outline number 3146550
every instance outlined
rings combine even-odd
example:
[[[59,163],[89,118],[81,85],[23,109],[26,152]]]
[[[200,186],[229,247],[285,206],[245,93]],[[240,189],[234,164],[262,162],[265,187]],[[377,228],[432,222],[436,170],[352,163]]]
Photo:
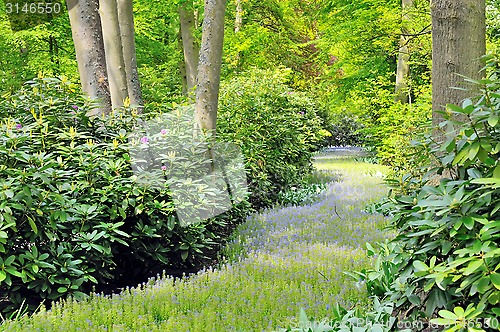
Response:
[[[6,8],[6,14],[53,14],[51,13],[58,14],[61,12],[61,4],[56,2],[54,3],[36,2],[38,3],[27,3],[23,4],[6,2],[5,4]]]

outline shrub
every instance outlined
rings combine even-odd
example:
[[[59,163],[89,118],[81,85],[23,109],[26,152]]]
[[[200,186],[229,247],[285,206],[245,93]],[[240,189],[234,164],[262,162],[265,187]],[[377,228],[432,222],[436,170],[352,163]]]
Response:
[[[390,286],[386,294],[395,304],[396,314],[413,320],[422,318],[426,321],[439,314],[442,318],[434,319],[433,323],[451,326],[452,330],[465,330],[471,323],[476,327],[475,331],[482,331],[499,317],[500,289],[500,161],[500,104],[498,68],[488,78],[475,83],[483,94],[475,100],[466,99],[462,106],[448,105],[445,121],[436,130],[443,132],[444,142],[436,142],[431,134],[420,143],[434,161],[434,169],[424,169],[420,176],[410,175],[404,177],[398,192],[385,207],[390,209],[394,215],[393,224],[400,234],[394,240],[400,249],[390,256],[397,278]],[[498,57],[489,57],[487,67],[497,68]],[[490,328],[498,330],[492,324]]]
[[[344,114],[340,114],[332,118],[332,123],[329,129],[331,136],[327,138],[328,145],[333,146],[363,146],[363,139],[361,134],[359,131],[363,128],[363,124],[360,121],[357,116]]]
[[[309,184],[298,188],[296,187],[292,187],[288,190],[282,191],[278,194],[278,203],[284,206],[294,206],[310,204],[314,203],[318,199],[320,195],[326,188],[326,184]]]
[[[321,121],[316,113],[318,106],[304,94],[292,91],[286,84],[290,71],[281,69],[274,71],[254,69],[228,81],[222,83],[219,115],[218,122],[218,134],[223,140],[233,142],[241,147],[246,160],[246,166],[248,170],[249,186],[251,194],[250,201],[257,208],[271,205],[277,201],[279,192],[292,186],[296,186],[304,182],[304,177],[312,171],[311,157],[313,152],[318,149],[324,134],[321,127]]]
[[[92,284],[98,284],[97,290],[137,282],[136,276],[142,278],[164,268],[189,267],[199,264],[220,239],[218,234],[227,230],[229,218],[243,215],[247,209],[243,201],[235,211],[202,222],[198,219],[183,225],[177,217],[171,187],[184,180],[187,173],[195,177],[205,165],[204,159],[195,157],[204,146],[201,142],[175,146],[177,154],[165,150],[172,147],[169,142],[182,140],[182,133],[172,130],[165,132],[145,132],[146,139],[134,147],[134,135],[140,134],[146,120],[151,130],[158,114],[138,116],[134,110],[123,109],[101,118],[90,118],[86,115],[92,105],[77,93],[75,87],[63,79],[39,78],[27,83],[23,89],[0,103],[0,113],[3,119],[0,126],[0,312],[9,315],[25,301],[30,311],[36,307],[41,299],[53,300],[70,295],[78,299],[91,289]],[[150,165],[158,165],[158,169],[145,169],[134,175],[131,160],[131,149],[158,153]],[[215,208],[222,193],[215,187],[211,189],[195,181],[191,189],[184,187],[185,194],[199,193],[201,197],[216,197],[210,201]],[[182,108],[172,112],[180,124],[190,125]],[[183,166],[165,180],[169,168],[162,169],[169,161]],[[142,181],[146,175],[161,180],[158,184]],[[203,203],[192,199],[190,204],[198,207]]]

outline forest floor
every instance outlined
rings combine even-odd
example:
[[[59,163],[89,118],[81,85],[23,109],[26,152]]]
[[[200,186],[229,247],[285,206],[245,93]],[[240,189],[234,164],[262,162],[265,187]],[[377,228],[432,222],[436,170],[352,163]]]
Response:
[[[383,241],[388,235],[383,229],[387,222],[385,217],[364,212],[366,205],[379,199],[388,191],[382,183],[383,174],[388,170],[381,166],[355,161],[357,150],[339,149],[315,156],[315,167],[322,172],[336,172],[340,181],[331,182],[315,203],[299,206],[274,208],[252,216],[236,230],[234,237],[225,250],[225,262],[218,267],[203,270],[194,275],[180,279],[166,277],[146,283],[113,296],[94,295],[87,301],[76,303],[71,301],[55,305],[50,311],[42,311],[32,317],[0,325],[0,331],[188,331],[194,332],[217,331],[271,331],[283,327],[297,327],[300,307],[317,318],[326,317],[336,303],[349,307],[368,304],[365,288],[343,272],[363,269],[373,264],[366,255],[365,244]]]

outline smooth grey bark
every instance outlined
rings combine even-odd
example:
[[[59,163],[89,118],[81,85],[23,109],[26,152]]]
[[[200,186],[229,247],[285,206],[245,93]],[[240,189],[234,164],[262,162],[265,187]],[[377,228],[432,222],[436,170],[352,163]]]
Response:
[[[215,133],[217,116],[218,101],[224,34],[224,21],[226,5],[226,0],[205,0],[202,38],[199,59],[197,81],[195,111],[195,119],[200,128],[205,131],[210,131]]]
[[[117,0],[99,0],[99,10],[101,18],[101,22],[103,31],[104,46],[106,55],[106,60],[111,96],[112,107],[117,108],[122,107],[126,98],[128,97],[128,90],[125,65],[124,61],[121,36],[118,15]]]
[[[199,59],[199,53],[200,49],[194,35],[194,30],[196,29],[195,20],[195,14],[191,4],[185,2],[179,9],[180,27],[183,53],[184,57],[187,88],[188,93],[194,93],[194,88],[196,85],[197,72]]]
[[[483,76],[480,71],[482,67],[481,57],[486,53],[485,40],[485,0],[435,0],[431,3],[433,48],[432,53],[433,66],[432,71],[432,90],[433,122],[435,126],[443,121],[443,115],[435,111],[445,110],[446,104],[461,104],[463,100],[470,96],[471,92],[455,88],[464,88],[464,79],[461,75],[478,80]]]
[[[125,68],[128,94],[131,105],[141,110],[144,103],[143,101],[138,71],[136,55],[135,36],[134,25],[133,4],[132,0],[117,0],[118,15],[120,32],[122,45],[123,57]]]
[[[238,32],[241,30],[243,23],[243,11],[242,0],[235,0],[236,8],[235,22],[235,26],[234,30],[236,34]]]
[[[398,58],[396,74],[395,99],[395,102],[408,103],[410,98],[409,97],[410,93],[408,83],[408,79],[410,71],[409,61],[410,57],[408,45],[409,38],[404,35],[408,32],[405,26],[410,23],[410,18],[408,14],[409,10],[413,7],[413,0],[402,0],[402,33],[400,37],[400,45],[398,53]]]
[[[69,9],[69,15],[79,72],[83,92],[91,98],[99,102],[100,106],[92,112],[92,115],[111,112],[111,102],[108,75],[106,66],[105,51],[102,33],[102,28],[98,8],[98,0],[78,1],[80,0],[67,0],[67,5]]]

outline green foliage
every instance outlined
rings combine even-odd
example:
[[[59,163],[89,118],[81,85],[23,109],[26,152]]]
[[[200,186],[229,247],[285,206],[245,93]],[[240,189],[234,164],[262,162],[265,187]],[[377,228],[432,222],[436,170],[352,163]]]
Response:
[[[65,75],[73,80],[77,79],[78,73],[68,15],[64,15],[66,7],[63,0],[51,2],[61,4],[62,15],[43,15],[46,17],[38,24],[31,26],[28,22],[35,20],[32,15],[22,13],[19,17],[24,16],[28,24],[16,25],[9,21],[5,8],[7,1],[0,3],[0,51],[4,55],[0,61],[0,77],[2,81],[0,93],[7,91],[17,91],[23,83],[40,73],[49,76]]]
[[[358,117],[354,115],[343,114],[339,114],[331,117],[333,118],[328,129],[331,134],[332,135],[326,138],[328,145],[333,146],[361,146],[363,143],[363,138],[360,132],[363,126]]]
[[[500,19],[499,21],[500,15],[500,4],[498,0],[486,0],[487,7],[486,16],[486,31],[488,39],[498,47],[498,43],[500,36]]]
[[[410,156],[418,151],[418,148],[412,145],[411,141],[415,139],[424,128],[429,124],[431,116],[431,108],[430,99],[428,102],[417,104],[404,104],[396,103],[391,105],[386,109],[382,109],[376,124],[371,127],[368,131],[372,132],[372,144],[377,147],[377,155],[381,163],[392,166],[393,170],[400,173],[408,171],[415,167],[414,161]]]
[[[380,178],[362,175],[367,168],[385,172],[385,167],[358,163],[345,159],[317,158],[322,162],[316,164],[320,170],[339,172],[345,181],[330,184],[340,190],[335,193],[328,191],[321,201],[310,206],[271,209],[252,216],[238,227],[234,241],[227,246],[235,256],[227,263],[181,278],[164,276],[111,295],[95,294],[83,301],[64,300],[53,305],[51,309],[16,321],[8,321],[0,325],[0,331],[64,331],[68,332],[118,330],[139,332],[218,331],[270,331],[279,327],[300,324],[294,317],[301,306],[310,314],[314,312],[320,317],[328,315],[334,310],[332,303],[338,301],[350,309],[352,303],[366,302],[366,291],[352,286],[350,278],[341,272],[355,267],[361,268],[371,265],[362,248],[363,240],[369,238],[380,242],[385,236],[382,230],[386,218],[360,213],[358,208],[367,202],[382,196],[386,190],[380,185]],[[351,193],[353,187],[358,188],[354,194],[358,200],[353,204],[353,195],[343,193]],[[334,206],[342,218],[332,217]],[[355,168],[357,176],[348,176]]]
[[[331,318],[320,320],[308,317],[305,311],[301,308],[299,323],[297,327],[291,327],[287,329],[280,330],[280,332],[331,332],[335,331],[342,332],[370,332],[375,331],[386,332],[393,331],[395,327],[396,318],[392,316],[393,308],[393,304],[388,302],[382,303],[376,298],[374,298],[374,304],[372,309],[368,311],[363,311],[358,308],[348,310],[338,305],[333,308]],[[405,332],[409,332],[410,330],[398,329],[398,331]]]
[[[451,325],[450,331],[462,330],[464,321],[482,319],[486,322],[499,316],[500,290],[499,278],[500,260],[499,235],[500,185],[500,98],[498,94],[499,82],[496,56],[489,56],[487,66],[493,70],[489,78],[474,83],[483,93],[475,100],[466,99],[462,106],[449,105],[445,120],[436,130],[441,131],[445,138],[439,143],[429,134],[422,144],[433,158],[435,167],[425,174],[417,177],[411,175],[403,178],[402,187],[387,206],[394,215],[393,224],[399,234],[394,240],[399,249],[389,259],[397,265],[397,278],[390,286],[386,294],[395,304],[396,313],[414,319],[435,317],[438,312],[442,318],[433,321],[441,325],[446,318]],[[484,331],[485,324],[474,331]]]
[[[130,151],[133,142],[131,133],[148,115],[141,119],[134,110],[119,110],[107,117],[89,118],[86,114],[92,106],[76,92],[75,87],[65,80],[40,78],[27,83],[23,89],[0,103],[0,110],[3,120],[0,127],[0,282],[0,311],[10,314],[24,302],[33,310],[41,299],[53,300],[70,295],[80,300],[94,283],[100,289],[138,280],[162,267],[184,267],[198,264],[219,239],[219,235],[228,225],[227,216],[192,223],[185,227],[177,220],[171,192],[166,181],[158,186],[146,185],[140,181],[142,176],[163,172],[161,168],[137,175],[132,172]],[[171,141],[179,140],[180,133],[172,131],[165,133],[151,133],[149,148],[152,153],[157,152]],[[168,161],[187,166],[180,173],[195,174],[201,168],[203,161],[182,164],[185,156],[159,156],[164,165]],[[169,177],[169,184],[182,180],[181,175],[175,174]],[[246,211],[243,205],[229,216],[240,216]],[[198,187],[204,193],[218,197],[219,193]],[[197,150],[196,145],[185,148]]]
[[[397,172],[405,171],[414,167],[410,156],[415,150],[410,143],[416,136],[420,132],[421,128],[427,125],[431,116],[431,98],[427,95],[421,95],[418,103],[405,104],[393,102],[393,93],[388,88],[391,84],[381,76],[375,80],[369,80],[364,83],[365,87],[361,93],[360,103],[365,110],[361,117],[364,127],[360,129],[358,135],[363,136],[363,143],[367,146],[375,149],[379,161],[384,164],[389,165]],[[372,88],[368,89],[369,84]]]
[[[278,204],[285,206],[295,206],[300,205],[311,204],[318,199],[319,195],[326,189],[326,185],[322,184],[307,184],[309,185],[304,185],[298,188],[296,187],[291,187],[285,191],[281,191],[278,195]]]
[[[316,76],[314,60],[316,50],[314,43],[308,44],[314,37],[314,32],[312,28],[311,13],[306,12],[307,5],[300,1],[252,0],[242,0],[243,16],[243,25],[237,33],[234,28],[236,11],[234,2],[228,2],[224,48],[223,76],[231,77],[236,74],[250,70],[254,67],[266,69],[282,66],[292,69],[291,79],[300,90],[309,90],[309,79]]]
[[[255,207],[268,206],[276,202],[279,192],[291,186],[297,186],[304,182],[304,177],[312,171],[311,157],[313,152],[318,149],[322,136],[321,120],[316,113],[318,106],[304,94],[296,92],[287,87],[286,83],[289,72],[283,69],[274,71],[255,69],[221,84],[220,110],[218,115],[217,134],[221,139],[240,145],[246,158],[251,196],[250,200]]]

